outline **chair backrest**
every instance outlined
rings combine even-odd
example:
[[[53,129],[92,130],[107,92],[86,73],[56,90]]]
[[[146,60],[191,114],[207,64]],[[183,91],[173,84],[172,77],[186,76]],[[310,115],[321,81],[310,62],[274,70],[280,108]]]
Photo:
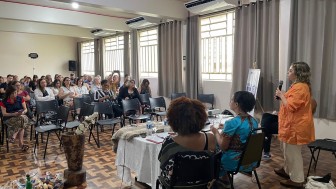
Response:
[[[88,103],[89,104],[93,102],[93,97],[92,99],[90,94],[82,94],[83,102]]]
[[[159,97],[155,98],[149,98],[150,105],[151,109],[155,110],[155,108],[164,108],[166,111],[166,105],[164,97]]]
[[[140,111],[140,103],[138,99],[136,98],[134,99],[122,100],[122,104],[123,110],[124,115],[126,115],[127,112],[132,111]]]
[[[62,122],[60,123],[65,123],[65,124],[67,123],[70,109],[70,107],[65,106],[61,105],[63,106],[59,106],[57,112],[57,117],[58,121]]]
[[[214,107],[214,94],[198,94],[198,100],[204,103],[207,103],[211,105],[211,109],[215,108]]]
[[[112,102],[108,101],[106,102],[101,102],[95,103],[94,107],[94,111],[98,112],[98,114],[113,114],[113,111]]]
[[[238,173],[241,166],[247,166],[252,164],[255,163],[255,168],[259,167],[262,155],[264,139],[265,139],[265,134],[262,132],[256,132],[258,131],[262,131],[262,128],[258,128],[251,131],[249,135],[245,145],[242,152],[241,157],[238,163],[237,170],[236,168],[236,173]]]
[[[212,180],[215,176],[214,167],[215,166],[213,156],[210,152],[202,151],[198,152],[192,151],[188,151],[184,152],[179,152],[175,154],[174,159],[174,163],[173,172],[171,178],[170,186],[190,186],[188,185],[207,183]]]
[[[75,110],[79,108],[82,108],[84,101],[84,99],[82,98],[73,98],[74,106],[73,105],[74,109]]]
[[[144,93],[146,94],[139,94],[139,96],[140,100],[143,105],[149,105],[150,103],[149,99],[150,97],[148,93]]]
[[[36,110],[37,114],[45,113],[50,111],[55,112],[57,112],[58,108],[58,102],[56,100],[52,100],[50,101],[36,101]]]
[[[172,93],[171,96],[171,100],[173,100],[180,97],[186,97],[186,93]]]
[[[80,118],[84,116],[89,116],[93,114],[94,112],[95,105],[93,104],[83,103],[82,108],[81,108],[79,116]]]

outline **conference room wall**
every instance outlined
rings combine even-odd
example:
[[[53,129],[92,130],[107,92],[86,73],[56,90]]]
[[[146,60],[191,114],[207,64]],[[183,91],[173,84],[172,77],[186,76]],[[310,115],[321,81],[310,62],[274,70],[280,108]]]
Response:
[[[57,36],[10,32],[0,32],[0,42],[1,40],[0,49],[0,75],[5,76],[8,74],[13,74],[17,75],[21,78],[26,75],[33,77],[33,67],[35,62],[35,73],[39,76],[49,74],[53,75],[57,73],[66,76],[70,74],[68,70],[68,60],[77,60],[77,38]],[[36,52],[40,56],[36,59],[31,59],[27,55],[32,52]]]

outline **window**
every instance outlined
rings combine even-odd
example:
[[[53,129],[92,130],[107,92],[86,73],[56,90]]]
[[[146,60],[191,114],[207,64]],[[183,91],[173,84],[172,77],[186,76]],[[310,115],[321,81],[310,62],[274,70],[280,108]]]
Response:
[[[139,63],[140,77],[158,77],[158,29],[156,28],[151,28],[149,29],[140,31],[139,44],[140,47],[139,52]]]
[[[122,35],[118,35],[120,36],[116,36],[104,39],[104,68],[103,66],[104,71],[104,75],[107,76],[111,74],[115,70],[119,70],[122,76],[123,74],[124,76],[124,36]]]
[[[234,43],[234,29],[235,17],[234,12],[226,12],[224,13],[201,18],[201,58],[202,80],[232,80],[233,49]]]
[[[85,42],[81,44],[81,66],[82,74],[93,75],[95,74],[94,65],[94,42],[92,41],[88,42]]]

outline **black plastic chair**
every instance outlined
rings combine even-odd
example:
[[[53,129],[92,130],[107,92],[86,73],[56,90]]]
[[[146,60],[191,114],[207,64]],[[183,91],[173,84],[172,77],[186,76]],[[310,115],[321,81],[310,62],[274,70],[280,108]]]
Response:
[[[320,152],[320,150],[328,151],[332,153],[336,159],[336,140],[330,139],[319,139],[312,142],[308,145],[308,146],[311,153],[311,158],[307,174],[307,178],[309,175],[309,174],[313,160],[315,165],[314,167],[314,170],[316,170],[316,168]],[[317,157],[315,157],[315,152],[318,151]]]
[[[186,97],[187,96],[186,93],[172,93],[171,96],[171,100],[173,100],[180,97]]]
[[[143,94],[139,94],[141,104],[144,105],[148,105],[149,107],[150,103],[149,99],[150,97],[148,93],[147,93]]]
[[[211,105],[211,108],[209,109],[214,109],[214,94],[198,94],[198,100],[202,102],[203,103],[207,103]]]
[[[115,125],[118,123],[120,123],[122,128],[123,125],[122,120],[119,118],[115,118],[113,114],[113,111],[112,102],[107,101],[109,102],[103,102],[95,103],[95,112],[98,112],[99,116],[99,119],[97,120],[95,125],[97,134],[97,140],[93,133],[93,126],[90,128],[89,143],[92,135],[94,140],[98,147],[99,148],[100,148],[99,137],[99,127],[97,126],[102,126],[111,125],[112,127],[112,136],[114,133]],[[111,118],[106,119],[106,116],[109,115],[113,117]],[[103,114],[105,115],[105,119],[103,119]]]
[[[184,188],[199,189],[203,189],[207,188],[208,183],[214,179],[218,179],[219,175],[219,168],[221,156],[221,152],[215,154],[210,152],[204,151],[197,152],[193,151],[187,151],[181,152],[176,153],[174,157],[174,161],[173,172],[171,176],[170,181],[168,181],[161,176],[157,179],[156,184],[156,188],[159,189],[159,184],[164,188]],[[191,156],[201,157],[203,158],[191,158]]]
[[[3,119],[3,115],[1,110],[0,108],[0,113],[1,129],[1,134],[0,132],[1,139],[0,139],[1,141],[0,142],[2,146],[4,143],[5,135],[7,139],[9,137],[8,136],[7,126],[8,125],[4,124]],[[8,140],[6,140],[6,142],[7,154],[9,151],[9,144]]]
[[[152,115],[156,116],[157,120],[158,122],[158,119],[159,115],[162,122],[162,116],[166,116],[166,105],[164,97],[158,97],[156,98],[150,98],[149,100],[150,102],[150,106],[152,111]],[[162,110],[163,108],[163,112]]]
[[[62,128],[57,122],[58,118],[57,114],[59,114],[58,102],[55,100],[51,100],[53,101],[37,101],[36,104],[37,119],[36,123],[35,132],[35,139],[34,154],[38,143],[38,136],[39,132],[41,135],[41,139],[43,139],[43,133],[47,133],[47,138],[45,146],[44,154],[44,158],[45,158],[48,142],[50,133],[53,132],[55,132],[60,142],[60,137],[59,135],[62,129]],[[47,125],[41,124],[41,115],[46,113],[48,112],[55,112],[56,114],[56,117],[54,121],[53,119],[54,124],[51,124]],[[58,131],[59,133],[59,134],[57,133]]]
[[[91,104],[93,101],[93,96],[92,98],[90,94],[82,94],[83,102],[86,103]]]
[[[238,165],[235,171],[227,171],[230,180],[231,188],[232,189],[234,188],[233,181],[234,175],[240,172],[240,168],[245,166],[249,166],[252,164],[256,164],[254,165],[256,166],[252,167],[258,186],[259,189],[261,189],[261,187],[256,170],[260,165],[261,157],[262,157],[263,145],[265,137],[265,134],[262,132],[256,132],[258,131],[262,131],[262,128],[258,128],[251,131],[249,135],[245,145],[244,145],[242,153],[239,160]]]
[[[140,115],[140,103],[138,99],[136,98],[134,99],[122,100],[123,114],[123,123],[125,126],[125,120],[127,117],[132,124],[134,120],[146,121],[146,120],[151,118],[151,115],[147,114],[144,114]],[[136,115],[137,112],[139,112],[139,115]]]

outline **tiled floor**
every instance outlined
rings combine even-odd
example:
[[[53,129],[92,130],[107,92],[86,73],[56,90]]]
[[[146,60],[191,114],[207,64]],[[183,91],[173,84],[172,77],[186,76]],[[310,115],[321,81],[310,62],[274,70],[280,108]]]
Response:
[[[30,148],[28,152],[21,152],[16,145],[10,145],[10,152],[6,154],[5,146],[1,146],[0,157],[0,186],[7,182],[18,178],[23,175],[28,171],[34,169],[40,169],[43,174],[47,171],[56,172],[63,172],[67,165],[63,151],[60,147],[56,137],[52,137],[49,144],[45,161],[43,158],[43,149],[42,144],[38,149],[36,157],[33,153],[33,142],[30,142]],[[85,152],[84,167],[87,171],[87,183],[77,188],[100,189],[112,189],[123,188],[125,187],[117,175],[116,168],[114,164],[115,156],[116,154],[112,152],[111,135],[111,130],[107,129],[100,135],[101,147],[98,149],[94,142],[90,143],[86,142],[85,147]],[[261,166],[257,171],[261,182],[262,188],[271,189],[280,189],[285,187],[280,186],[279,182],[281,178],[274,174],[273,169],[281,166],[282,162],[282,158],[278,141],[274,140],[272,144],[272,159],[268,161],[262,161]],[[336,160],[330,152],[321,152],[316,174],[315,172],[311,172],[312,175],[323,175],[331,171],[334,183],[336,183]],[[234,179],[235,188],[240,189],[250,189],[257,188],[257,184],[248,177],[247,176],[238,174]],[[304,158],[305,174],[309,164],[310,156],[308,148],[304,147],[303,154]],[[138,188],[136,185],[131,188]]]

